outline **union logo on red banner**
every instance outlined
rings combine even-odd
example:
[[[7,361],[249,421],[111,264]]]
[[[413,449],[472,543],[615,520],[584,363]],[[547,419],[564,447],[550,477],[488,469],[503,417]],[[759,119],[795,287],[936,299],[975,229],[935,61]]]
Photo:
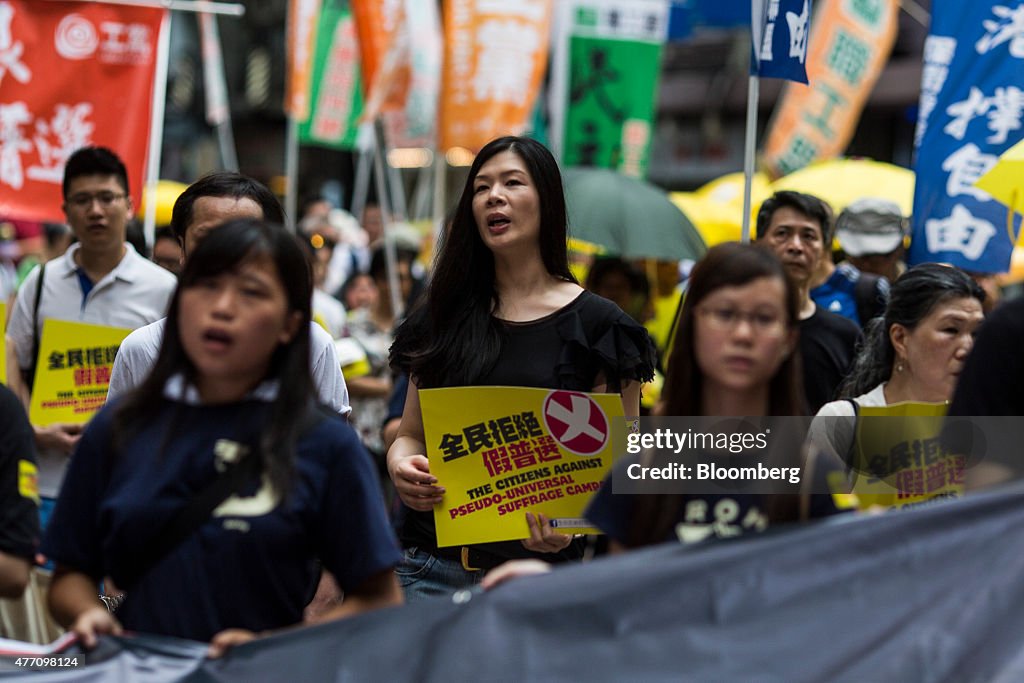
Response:
[[[148,143],[158,37],[165,10],[158,8],[132,7],[98,3],[0,0],[0,216],[33,220],[63,220],[61,186],[66,160],[75,150],[88,145],[101,145],[113,149],[126,163],[132,199],[139,204]]]
[[[608,420],[601,408],[585,394],[566,391],[554,391],[546,398],[544,406],[544,418],[548,431],[564,448],[577,455],[588,456],[598,454],[608,441],[610,428]]]

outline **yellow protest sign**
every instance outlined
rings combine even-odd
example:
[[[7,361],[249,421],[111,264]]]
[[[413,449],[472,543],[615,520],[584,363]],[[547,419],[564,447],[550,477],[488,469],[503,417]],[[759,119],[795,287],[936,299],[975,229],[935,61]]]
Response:
[[[853,468],[853,489],[862,508],[874,506],[903,507],[938,498],[958,497],[963,494],[965,457],[948,454],[942,447],[939,439],[942,421],[948,406],[944,403],[927,403],[905,402],[883,407],[860,407],[857,421]]]
[[[0,384],[7,384],[7,363],[6,340],[5,333],[7,317],[6,302],[0,301]]]
[[[419,391],[430,469],[446,491],[441,504],[434,509],[438,547],[529,538],[526,510],[551,517],[554,526],[569,529],[569,533],[598,533],[582,519],[583,510],[625,445],[625,424],[621,399],[617,394],[599,394],[517,387],[462,387]]]
[[[132,330],[74,322],[49,319],[44,322],[29,414],[30,420],[34,425],[43,426],[60,422],[84,424],[105,402],[114,359],[120,344]]]
[[[39,502],[38,469],[35,463],[25,460],[18,460],[18,489],[21,496],[32,500],[38,504]]]

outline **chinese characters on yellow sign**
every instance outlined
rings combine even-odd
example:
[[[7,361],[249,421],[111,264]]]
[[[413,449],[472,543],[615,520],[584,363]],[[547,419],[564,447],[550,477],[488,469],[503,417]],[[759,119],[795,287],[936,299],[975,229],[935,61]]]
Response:
[[[593,530],[580,518],[587,503],[600,484],[615,458],[624,451],[624,422],[621,400],[617,394],[590,394],[556,390],[504,387],[463,387],[419,391],[431,472],[447,492],[434,513],[439,547],[526,538],[530,535],[524,512],[542,513],[573,533]]]
[[[44,322],[30,409],[30,420],[35,425],[44,426],[60,422],[84,424],[105,402],[114,359],[120,344],[132,330],[50,319]]]

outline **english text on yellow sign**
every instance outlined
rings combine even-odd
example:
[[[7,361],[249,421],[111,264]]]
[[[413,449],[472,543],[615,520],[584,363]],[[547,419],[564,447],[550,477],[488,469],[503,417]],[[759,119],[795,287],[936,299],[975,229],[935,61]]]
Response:
[[[625,424],[621,400],[617,394],[595,394],[557,390],[510,387],[462,387],[419,391],[430,469],[446,491],[442,503],[434,509],[438,547],[529,538],[525,511],[543,514],[568,533],[597,533],[581,517],[586,504],[599,487],[615,458],[624,451]]]

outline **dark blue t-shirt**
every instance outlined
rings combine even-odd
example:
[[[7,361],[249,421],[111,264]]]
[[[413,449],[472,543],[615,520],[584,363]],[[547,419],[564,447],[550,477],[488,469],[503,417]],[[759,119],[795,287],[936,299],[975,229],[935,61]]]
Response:
[[[710,538],[721,539],[733,538],[764,531],[771,525],[769,505],[770,494],[677,494],[680,500],[673,525],[659,542],[675,540],[686,544],[700,542]],[[612,471],[603,480],[601,487],[594,495],[584,513],[585,517],[610,538],[626,546],[631,546],[632,527],[636,522],[636,505],[642,494],[613,494],[612,489]],[[810,495],[808,516],[811,520],[846,511],[838,508],[832,496],[818,493]],[[814,471],[817,484],[814,490],[824,490],[830,468],[821,463]],[[640,455],[627,455],[617,460],[614,468],[620,471],[639,461]]]
[[[300,437],[291,489],[283,503],[267,483],[227,499],[207,521],[139,578],[126,571],[135,552],[146,543],[217,476],[215,462],[225,453],[225,443],[245,441],[250,430],[268,417],[269,405],[256,400],[217,406],[192,406],[166,401],[162,410],[114,456],[112,449],[112,404],[101,410],[91,422],[74,453],[42,550],[58,563],[98,580],[109,575],[128,595],[117,614],[126,629],[205,641],[226,627],[261,631],[298,623],[318,579],[316,558],[335,576],[342,591],[349,592],[373,576],[394,566],[401,559],[397,542],[389,526],[373,466],[353,429],[336,416],[326,416]]]

